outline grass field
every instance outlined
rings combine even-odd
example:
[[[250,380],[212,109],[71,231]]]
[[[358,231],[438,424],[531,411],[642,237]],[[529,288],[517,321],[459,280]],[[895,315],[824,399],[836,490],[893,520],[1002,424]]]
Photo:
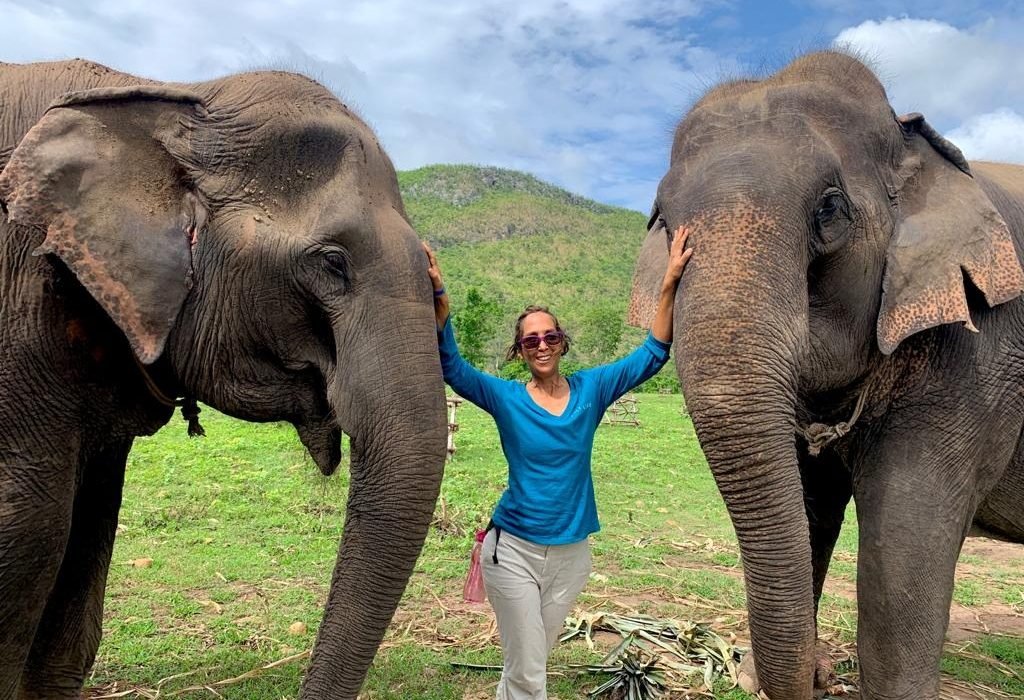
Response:
[[[189,441],[179,419],[152,438],[137,441],[130,459],[121,522],[108,589],[104,637],[90,685],[92,696],[147,697],[228,698],[263,700],[294,698],[315,635],[342,528],[348,476],[344,466],[334,478],[320,477],[289,426],[245,424],[205,410],[203,416],[209,438]],[[742,580],[732,528],[677,395],[640,395],[640,427],[601,426],[595,443],[594,470],[603,530],[593,538],[594,576],[578,604],[587,611],[637,611],[661,617],[706,621],[724,635],[746,636]],[[367,681],[363,697],[378,699],[492,698],[496,674],[450,669],[450,661],[498,665],[500,656],[489,607],[460,602],[473,530],[484,524],[503,487],[505,472],[496,433],[488,416],[463,403],[455,459],[447,468],[435,523],[403,601]],[[1024,547],[983,540],[966,546],[955,595],[955,635],[943,668],[962,689],[990,687],[989,697],[1024,697],[1024,584]],[[838,648],[853,641],[856,618],[854,596],[856,530],[851,516],[840,540],[823,606],[823,630]],[[600,681],[598,676],[552,678],[552,698],[580,698]],[[595,661],[601,655],[577,640],[555,649],[554,663]],[[741,691],[718,687],[716,698],[746,698]],[[262,666],[297,657],[265,671]],[[252,672],[249,680],[231,680]]]

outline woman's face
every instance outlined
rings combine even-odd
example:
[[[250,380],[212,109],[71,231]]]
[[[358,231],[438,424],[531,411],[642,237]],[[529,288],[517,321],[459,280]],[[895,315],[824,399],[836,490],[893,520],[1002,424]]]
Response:
[[[527,316],[523,321],[521,343],[523,338],[534,336],[540,339],[539,345],[535,348],[528,348],[521,345],[519,351],[534,377],[538,379],[547,379],[557,375],[564,341],[550,345],[542,338],[545,334],[557,332],[555,321],[550,315],[544,312],[536,312]]]

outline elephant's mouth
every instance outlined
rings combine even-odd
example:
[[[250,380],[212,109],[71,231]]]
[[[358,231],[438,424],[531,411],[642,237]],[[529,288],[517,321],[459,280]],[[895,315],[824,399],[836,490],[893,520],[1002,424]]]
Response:
[[[323,474],[329,476],[333,474],[341,462],[341,440],[342,432],[336,423],[331,420],[325,419],[295,425],[301,441]]]

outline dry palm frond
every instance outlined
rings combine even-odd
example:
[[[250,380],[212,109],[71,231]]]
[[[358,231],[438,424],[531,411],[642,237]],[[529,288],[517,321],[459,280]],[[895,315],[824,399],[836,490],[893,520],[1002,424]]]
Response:
[[[711,689],[718,680],[723,679],[733,688],[738,681],[738,664],[744,650],[712,631],[708,624],[666,620],[640,615],[624,615],[608,612],[581,612],[578,616],[566,618],[566,629],[559,641],[583,637],[591,650],[595,649],[594,632],[612,632],[621,635],[622,640],[596,664],[556,666],[550,668],[549,673],[582,673],[609,674],[609,678],[590,691],[589,698],[614,697],[624,700],[652,700],[670,693],[673,698],[711,697]],[[500,671],[501,667],[454,663],[453,667],[469,670]]]
[[[593,631],[613,632],[622,635],[623,641],[601,662],[607,665],[634,646],[655,657],[658,665],[666,673],[666,679],[674,685],[676,680],[682,681],[700,675],[704,689],[709,690],[717,678],[727,679],[731,686],[735,686],[738,678],[738,666],[743,650],[715,632],[705,623],[664,620],[642,615],[621,615],[605,612],[566,619],[567,632],[560,639],[564,641],[583,635],[593,649]]]
[[[590,665],[580,668],[589,673],[608,673],[612,677],[588,693],[588,697],[596,698],[606,694],[611,695],[616,694],[625,700],[651,700],[662,697],[668,689],[665,671],[658,666],[658,658],[629,643],[635,637],[627,636],[617,651],[612,662],[608,663],[610,655],[600,664]]]
[[[623,639],[596,664],[553,666],[548,671],[553,674],[580,673],[607,674],[611,676],[589,692],[589,698],[614,697],[623,700],[653,700],[670,694],[674,698],[713,697],[710,691],[717,681],[724,680],[731,688],[737,684],[739,662],[744,650],[714,632],[708,624],[659,619],[638,614],[624,615],[608,612],[582,612],[565,620],[566,630],[560,638],[562,642],[583,636],[591,651],[595,649],[594,632],[610,632],[620,634]],[[500,671],[502,667],[453,663],[454,668],[483,671]]]

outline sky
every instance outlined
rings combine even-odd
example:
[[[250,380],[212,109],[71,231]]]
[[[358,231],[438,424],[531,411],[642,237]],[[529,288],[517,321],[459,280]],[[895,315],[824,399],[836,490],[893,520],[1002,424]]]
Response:
[[[0,61],[17,63],[83,57],[147,78],[172,81],[198,81],[249,69],[280,68],[307,73],[329,87],[373,127],[399,170],[437,163],[470,163],[515,168],[599,201],[648,212],[658,182],[666,169],[673,127],[696,98],[719,80],[774,71],[802,52],[838,45],[855,49],[870,58],[897,112],[920,112],[971,158],[1024,162],[1024,0],[499,0],[251,0],[244,2],[187,0],[159,4],[148,0],[0,0]]]

